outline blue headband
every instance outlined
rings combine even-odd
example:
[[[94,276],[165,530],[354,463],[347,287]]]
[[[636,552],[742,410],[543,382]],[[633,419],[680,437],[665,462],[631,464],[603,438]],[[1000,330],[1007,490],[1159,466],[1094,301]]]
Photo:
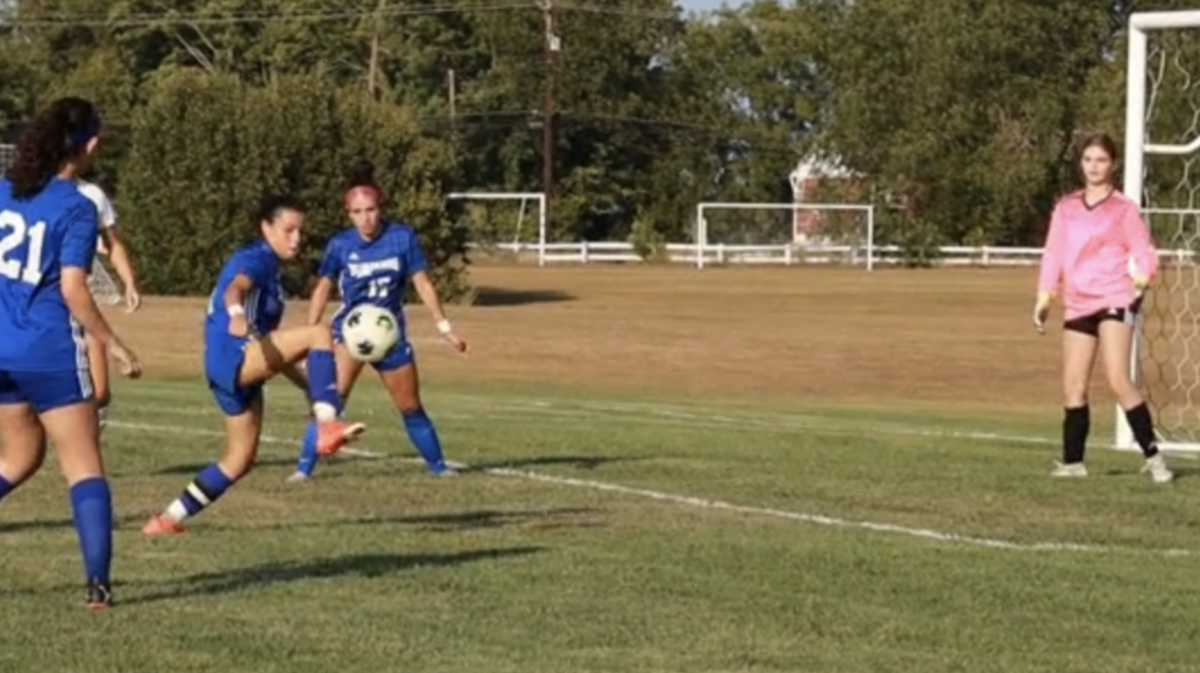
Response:
[[[93,113],[86,124],[70,134],[70,141],[72,149],[77,149],[81,148],[89,141],[98,135],[100,127],[100,118],[98,114]]]

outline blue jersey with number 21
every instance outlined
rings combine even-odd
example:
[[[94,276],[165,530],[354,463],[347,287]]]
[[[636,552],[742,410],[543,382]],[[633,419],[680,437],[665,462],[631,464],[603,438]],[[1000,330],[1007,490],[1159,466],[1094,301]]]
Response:
[[[86,368],[86,352],[81,328],[73,319],[62,295],[61,272],[64,267],[77,267],[88,273],[95,257],[97,233],[97,212],[94,204],[81,194],[74,182],[55,177],[35,197],[19,200],[12,197],[10,180],[0,178],[0,370],[24,372],[39,371],[64,371]]]
[[[332,279],[337,285],[344,304],[333,317],[334,330],[340,330],[340,322],[353,306],[366,303],[384,308],[396,314],[403,334],[403,315],[402,306],[408,279],[414,274],[427,269],[426,258],[415,230],[407,225],[391,222],[381,222],[381,229],[373,239],[365,240],[355,228],[347,228],[333,237],[328,244],[319,271],[319,276]]]

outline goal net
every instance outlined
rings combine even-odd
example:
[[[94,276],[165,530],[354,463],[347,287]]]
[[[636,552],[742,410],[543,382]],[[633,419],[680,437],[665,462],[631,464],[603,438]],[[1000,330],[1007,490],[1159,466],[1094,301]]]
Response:
[[[698,204],[695,225],[696,264],[699,269],[711,264],[736,263],[794,264],[803,263],[835,263],[860,264],[870,271],[874,265],[874,211],[872,206],[845,204],[808,204],[730,203],[707,202]]]
[[[11,144],[0,144],[0,173],[6,170],[15,158],[16,156],[16,146]]]
[[[519,259],[532,252],[536,254],[539,265],[544,265],[546,260],[546,220],[545,197],[542,192],[463,192],[450,194],[448,198],[462,206],[455,209],[456,225],[466,230],[467,239],[474,250],[486,255],[496,257],[508,256]]]
[[[1160,274],[1145,300],[1130,369],[1155,413],[1162,448],[1176,450],[1200,450],[1200,266],[1196,257],[1200,252],[1200,79],[1200,11],[1135,13],[1130,18],[1124,189],[1128,196],[1138,199],[1160,253]],[[1121,449],[1137,448],[1122,412],[1118,407],[1116,444]]]

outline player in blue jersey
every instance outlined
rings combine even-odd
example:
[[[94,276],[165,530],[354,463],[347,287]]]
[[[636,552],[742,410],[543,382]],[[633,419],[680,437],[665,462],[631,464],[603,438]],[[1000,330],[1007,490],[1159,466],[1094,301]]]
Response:
[[[456,335],[445,315],[436,290],[428,275],[426,258],[414,229],[408,225],[383,219],[380,211],[381,191],[374,179],[372,164],[362,160],[352,168],[350,184],[344,196],[344,204],[353,226],[338,233],[328,243],[319,272],[320,277],[311,299],[309,321],[313,325],[320,325],[334,286],[338,287],[344,303],[331,321],[337,348],[338,388],[343,397],[348,397],[363,368],[363,363],[352,358],[341,342],[341,322],[351,307],[365,302],[391,310],[400,321],[401,340],[386,357],[373,365],[399,413],[408,436],[432,473],[453,474],[445,462],[437,433],[421,402],[413,350],[405,337],[403,318],[403,301],[409,279],[430,312],[441,334],[460,352],[467,351],[467,344]],[[310,423],[292,481],[303,481],[311,477],[319,455],[315,427]]]
[[[339,421],[342,403],[337,388],[332,336],[328,330],[314,325],[280,329],[284,306],[280,261],[294,258],[299,250],[304,216],[301,204],[289,197],[267,197],[254,218],[262,239],[238,249],[223,266],[209,303],[204,333],[204,361],[207,383],[224,417],[225,443],[222,458],[202,469],[179,497],[147,522],[142,531],[148,535],[182,533],[181,522],[212,504],[251,469],[256,457],[263,424],[263,383],[280,373],[307,392],[317,424],[317,452],[323,455],[333,453],[365,430],[364,425]],[[307,376],[296,368],[305,359]]]
[[[136,376],[141,372],[138,360],[116,337],[95,304],[87,282],[97,247],[97,215],[95,207],[77,188],[73,179],[88,165],[98,146],[100,119],[91,102],[72,97],[56,100],[32,122],[19,141],[16,158],[0,184],[0,448],[0,499],[11,493],[42,466],[48,441],[52,442],[67,483],[86,574],[86,605],[95,610],[112,605],[110,577],[113,520],[111,494],[100,455],[98,412],[90,375],[84,332],[105,345],[125,375]]]

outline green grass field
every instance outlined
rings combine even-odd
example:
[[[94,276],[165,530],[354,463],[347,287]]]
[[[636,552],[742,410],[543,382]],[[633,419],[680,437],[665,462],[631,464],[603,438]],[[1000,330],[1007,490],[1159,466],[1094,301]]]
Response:
[[[1196,514],[1200,496],[1184,461],[1179,482],[1164,489],[1151,486],[1134,455],[1097,450],[1091,480],[1064,484],[1046,478],[1053,447],[1033,419],[933,415],[919,409],[749,404],[540,394],[535,388],[430,388],[426,398],[452,458],[473,467],[458,479],[439,479],[424,474],[374,381],[363,382],[352,409],[373,427],[360,446],[384,457],[340,457],[324,465],[312,484],[286,485],[304,412],[301,395],[280,383],[269,390],[269,420],[260,467],[178,538],[142,538],[143,519],[174,497],[219,448],[220,420],[200,381],[149,380],[120,386],[119,413],[105,440],[120,521],[116,541],[119,609],[96,615],[82,610],[76,543],[60,478],[50,468],[4,503],[0,525],[0,568],[7,585],[0,629],[0,671],[125,672],[139,671],[376,672],[794,671],[844,673],[892,671],[1127,672],[1195,670],[1200,647],[1193,618],[1200,590]]]
[[[147,380],[120,384],[105,447],[117,503],[116,610],[95,615],[83,610],[80,563],[65,490],[53,466],[0,504],[0,673],[329,673],[666,673],[777,671],[805,673],[1161,673],[1196,671],[1200,645],[1193,619],[1200,604],[1200,461],[1174,459],[1179,481],[1161,488],[1151,484],[1137,455],[1103,449],[1112,436],[1111,399],[1097,386],[1089,480],[1063,483],[1048,478],[1057,452],[1059,343],[1031,333],[1029,270],[856,271],[851,269],[687,269],[654,267],[495,267],[472,271],[489,300],[453,312],[475,349],[468,359],[449,353],[419,308],[409,313],[429,408],[450,458],[473,467],[457,479],[431,478],[417,461],[377,383],[367,376],[354,394],[350,413],[372,425],[360,448],[381,456],[335,458],[308,484],[287,484],[305,414],[300,394],[283,382],[270,386],[267,435],[258,469],[176,538],[142,538],[139,527],[219,453],[221,420],[197,371],[203,299],[151,298],[136,315],[108,314],[147,362]]]

